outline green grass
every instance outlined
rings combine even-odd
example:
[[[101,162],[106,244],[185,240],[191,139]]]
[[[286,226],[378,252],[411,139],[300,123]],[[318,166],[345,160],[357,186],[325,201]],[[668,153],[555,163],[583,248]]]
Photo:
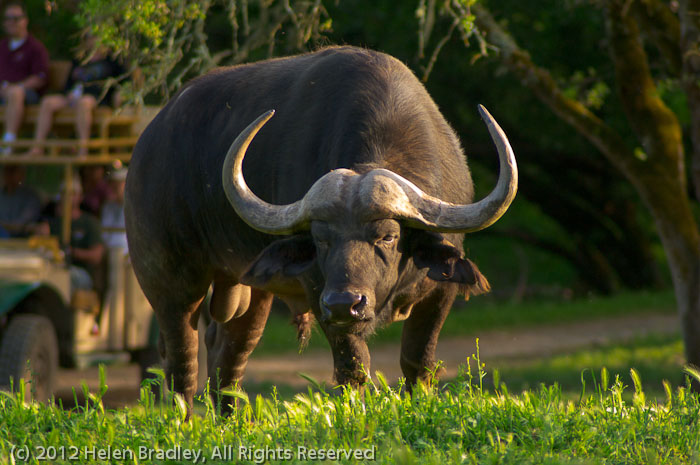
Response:
[[[507,330],[547,324],[569,323],[600,318],[656,312],[675,313],[675,299],[672,291],[647,292],[621,293],[611,297],[591,297],[568,301],[550,300],[527,301],[519,303],[501,302],[485,297],[475,297],[467,302],[460,299],[455,304],[441,333],[441,337],[455,337],[473,334],[486,330],[500,329]],[[261,341],[255,352],[256,355],[285,353],[296,349],[295,331],[290,322],[290,316],[279,314],[271,315]],[[394,323],[380,330],[370,340],[370,344],[376,345],[400,342],[402,323]],[[329,346],[323,334],[317,327],[313,333],[307,350],[323,349],[328,350]]]
[[[629,384],[633,381],[629,377],[629,369],[634,366],[644,383],[648,395],[650,399],[663,398],[665,394],[664,382],[668,382],[673,386],[682,386],[685,381],[683,370],[684,364],[683,345],[679,335],[647,335],[622,344],[609,344],[546,357],[509,359],[493,359],[488,362],[484,383],[489,386],[493,386],[494,380],[507,380],[507,388],[512,392],[520,392],[537,388],[542,385],[558,385],[563,396],[569,399],[579,399],[584,389],[589,396],[600,381],[599,373],[606,367],[612,378],[618,375]],[[247,391],[258,394],[270,393],[274,385],[268,382],[255,383],[248,381],[243,384]],[[299,392],[299,388],[285,384],[278,384],[274,387],[283,397],[292,397]]]
[[[247,448],[241,463],[305,463],[310,450],[339,451],[340,459],[329,462],[355,463],[356,459],[342,457],[346,453],[366,454],[364,462],[411,464],[482,463],[516,464],[649,463],[700,463],[700,398],[683,387],[674,391],[667,385],[666,396],[660,403],[647,400],[638,375],[628,390],[621,379],[600,374],[597,391],[579,401],[568,400],[557,385],[511,395],[504,386],[488,393],[478,358],[473,356],[471,366],[459,378],[437,389],[418,388],[412,396],[388,386],[382,379],[365,389],[364,397],[354,390],[312,390],[289,399],[281,399],[275,392],[249,400],[245,394],[229,392],[241,401],[238,409],[228,417],[217,415],[217,405],[206,397],[202,399],[202,413],[185,422],[185,404],[177,397],[169,404],[155,402],[149,389],[143,388],[138,406],[105,412],[100,399],[105,389],[91,396],[91,405],[66,411],[56,406],[24,402],[20,396],[0,395],[0,463],[75,463],[79,462],[102,463],[118,462],[116,453],[126,457],[125,463],[195,463],[183,455],[187,451],[207,458],[207,463],[238,463],[240,447]],[[101,461],[98,454],[109,454],[109,458]],[[300,455],[300,448],[307,449],[307,456]]]
[[[603,368],[607,369],[613,378],[617,375],[631,383],[629,376],[629,368],[634,366],[644,383],[648,396],[658,398],[665,396],[664,382],[670,382],[672,386],[684,384],[683,369],[684,363],[683,346],[680,336],[668,336],[650,335],[622,344],[614,344],[531,360],[494,360],[490,362],[491,369],[487,379],[492,383],[494,371],[498,371],[497,378],[508,379],[508,387],[515,392],[532,389],[542,384],[548,385],[557,384],[566,395],[573,398],[580,398],[583,382],[590,393],[600,381],[599,375]]]

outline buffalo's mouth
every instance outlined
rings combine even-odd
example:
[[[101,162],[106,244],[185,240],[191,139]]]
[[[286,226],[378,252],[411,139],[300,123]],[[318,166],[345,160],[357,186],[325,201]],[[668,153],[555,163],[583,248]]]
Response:
[[[328,322],[327,324],[332,327],[337,329],[354,327],[359,326],[363,324],[367,324],[371,322],[371,319],[363,319],[365,320],[347,321],[340,321]]]
[[[329,321],[321,322],[328,337],[332,339],[336,337],[344,337],[348,335],[352,335],[365,338],[375,332],[377,322],[375,318],[368,317],[364,319],[351,321],[344,320],[342,321]]]

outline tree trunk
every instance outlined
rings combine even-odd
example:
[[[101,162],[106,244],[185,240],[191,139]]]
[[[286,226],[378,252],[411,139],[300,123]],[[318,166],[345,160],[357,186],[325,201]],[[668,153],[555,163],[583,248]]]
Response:
[[[693,147],[691,161],[691,170],[696,199],[700,200],[700,83],[700,0],[681,0],[679,12],[681,32],[682,80],[691,117],[690,133]]]
[[[672,276],[688,363],[700,367],[700,232],[691,210],[687,192],[685,167],[680,125],[675,116],[659,97],[652,77],[636,23],[628,11],[629,2],[625,0],[607,0],[606,5],[607,33],[611,56],[614,63],[618,88],[628,120],[643,148],[643,152],[631,149],[617,133],[578,102],[565,96],[548,71],[536,66],[529,57],[493,19],[487,10],[477,4],[473,9],[478,27],[488,33],[487,40],[498,47],[502,60],[520,79],[523,85],[531,89],[542,101],[599,149],[614,166],[632,183],[652,214],[667,257]],[[698,116],[700,122],[700,105],[696,105]],[[696,389],[700,389],[700,383],[693,383]],[[700,0],[685,0],[699,4]]]
[[[636,22],[626,11],[624,0],[607,0],[607,34],[610,41],[610,52],[615,68],[619,93],[629,122],[647,154],[648,160],[644,165],[632,165],[631,179],[653,216],[668,260],[672,275],[685,346],[686,361],[700,367],[700,234],[691,209],[687,193],[685,163],[680,124],[675,116],[660,98],[651,74]]]
[[[666,254],[672,277],[684,344],[687,363],[700,368],[700,239],[697,226],[694,221],[686,191],[670,184],[659,182],[652,185],[640,187],[640,193],[652,214]],[[700,392],[700,383],[694,382],[694,388]]]

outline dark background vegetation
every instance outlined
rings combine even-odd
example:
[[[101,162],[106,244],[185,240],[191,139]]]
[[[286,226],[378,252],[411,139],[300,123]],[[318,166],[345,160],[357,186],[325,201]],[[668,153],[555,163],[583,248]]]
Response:
[[[479,120],[475,105],[481,103],[491,110],[505,130],[516,152],[521,176],[518,198],[506,216],[490,229],[469,236],[465,245],[492,281],[496,295],[517,298],[543,294],[563,297],[591,292],[607,294],[624,288],[635,289],[667,286],[669,282],[652,222],[630,185],[614,171],[598,151],[546,108],[496,61],[481,59],[471,64],[472,55],[455,36],[444,48],[426,84],[429,91],[462,138],[479,193],[485,195],[492,186],[497,172],[497,163],[492,145]],[[534,2],[505,1],[487,3],[495,17],[508,17],[507,26],[516,39],[525,38],[534,62],[551,70],[570,92],[590,92],[596,85],[610,92],[600,98],[600,111],[621,123],[624,117],[616,100],[611,64],[603,43],[603,20],[600,11],[568,2],[541,0]],[[341,2],[338,12],[331,12],[334,22],[334,42],[358,44],[383,50],[402,59],[420,73],[420,62],[415,58],[418,47],[414,4],[385,1],[378,3],[370,21],[356,14],[360,2]],[[448,29],[438,21],[435,29]]]

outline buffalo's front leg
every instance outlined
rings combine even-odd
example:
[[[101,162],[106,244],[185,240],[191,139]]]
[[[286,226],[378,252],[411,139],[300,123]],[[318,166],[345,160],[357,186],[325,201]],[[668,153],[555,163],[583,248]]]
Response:
[[[330,343],[332,351],[334,363],[334,378],[338,384],[360,387],[367,381],[370,371],[370,357],[368,348],[364,338],[353,334],[331,335],[327,334]]]
[[[174,391],[182,394],[191,411],[193,404],[193,398],[196,391],[198,367],[197,357],[198,349],[197,324],[199,317],[199,305],[202,299],[183,307],[174,304],[154,304],[154,310],[157,314],[160,327],[160,335],[159,346],[162,357],[164,355],[166,382],[168,388],[172,387]]]
[[[208,327],[206,336],[208,375],[213,386],[228,387],[242,378],[249,356],[257,345],[262,335],[271,309],[273,294],[256,289],[252,289],[249,309],[240,317],[231,319],[225,323],[218,323],[214,321]]]
[[[429,382],[436,365],[435,352],[440,331],[457,294],[457,286],[453,284],[442,284],[426,298],[417,304],[412,311],[411,315],[404,323],[402,335],[400,364],[407,383],[407,387],[410,391],[417,381]]]

